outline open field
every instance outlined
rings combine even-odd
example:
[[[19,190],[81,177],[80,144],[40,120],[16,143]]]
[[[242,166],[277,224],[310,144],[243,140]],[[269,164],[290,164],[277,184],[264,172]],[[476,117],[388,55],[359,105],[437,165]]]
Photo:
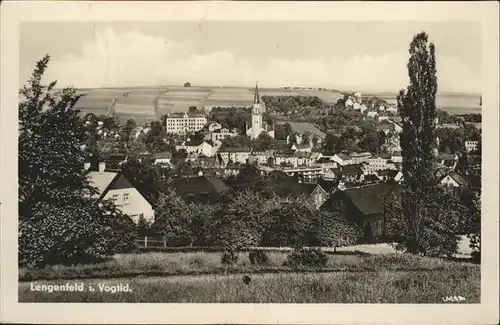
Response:
[[[30,289],[31,283],[20,283],[19,288],[19,302],[152,302],[175,303],[443,303],[443,298],[449,296],[460,296],[465,298],[464,303],[480,303],[480,275],[479,268],[457,268],[444,271],[423,271],[419,272],[382,270],[374,272],[297,273],[251,275],[252,281],[247,285],[242,282],[241,275],[221,275],[157,277],[145,278],[101,280],[83,280],[76,283],[83,283],[84,292],[35,292]],[[132,292],[100,292],[99,285],[128,285]],[[68,281],[37,282],[37,284],[64,284]],[[94,292],[89,292],[88,285],[94,286]]]
[[[254,93],[253,88],[223,87],[183,87],[160,86],[156,87],[113,88],[105,89],[80,89],[87,95],[76,104],[76,108],[80,109],[84,114],[92,112],[98,115],[105,114],[115,98],[120,107],[114,112],[120,120],[131,111],[137,109],[137,114],[141,115],[144,110],[143,106],[147,106],[145,116],[139,119],[148,121],[170,112],[186,112],[190,106],[204,106],[208,113],[213,107],[248,107],[252,105]],[[479,99],[480,95],[460,94],[438,94],[437,101],[437,106],[453,114],[474,113],[480,113]],[[344,95],[338,91],[323,91],[312,89],[294,89],[264,88],[259,90],[260,96],[317,96],[329,104],[333,104]],[[396,105],[396,99],[395,94],[388,93],[374,94],[385,99],[392,105]],[[152,109],[155,114],[150,114]],[[157,98],[156,107],[154,103]]]
[[[295,271],[306,272],[371,272],[383,270],[402,271],[444,271],[459,268],[475,268],[479,266],[464,262],[454,262],[441,259],[420,257],[398,253],[373,255],[359,252],[329,253],[326,267],[302,267],[298,269],[282,265],[288,253],[284,251],[267,252],[269,263],[265,265],[252,265],[249,260],[248,253],[240,252],[236,265],[221,265],[221,254],[217,252],[147,252],[132,254],[120,254],[99,263],[69,266],[59,265],[50,266],[40,269],[19,268],[19,281],[70,279],[101,278],[114,278],[144,276],[167,276],[238,273],[275,273]]]

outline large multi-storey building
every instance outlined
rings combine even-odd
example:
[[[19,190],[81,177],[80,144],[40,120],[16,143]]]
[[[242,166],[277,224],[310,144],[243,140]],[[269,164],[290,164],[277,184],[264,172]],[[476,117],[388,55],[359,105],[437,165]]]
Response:
[[[205,125],[207,123],[207,119],[204,114],[196,113],[174,113],[167,115],[165,120],[166,130],[167,133],[183,134],[196,132],[201,130]]]

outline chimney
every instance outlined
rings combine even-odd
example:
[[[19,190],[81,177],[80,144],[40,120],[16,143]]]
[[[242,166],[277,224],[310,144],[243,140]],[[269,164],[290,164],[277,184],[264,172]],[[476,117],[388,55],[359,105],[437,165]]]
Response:
[[[99,172],[104,172],[106,167],[106,163],[104,162],[99,162]]]
[[[90,169],[91,165],[91,163],[89,162],[85,162],[84,165],[84,170],[88,171]]]

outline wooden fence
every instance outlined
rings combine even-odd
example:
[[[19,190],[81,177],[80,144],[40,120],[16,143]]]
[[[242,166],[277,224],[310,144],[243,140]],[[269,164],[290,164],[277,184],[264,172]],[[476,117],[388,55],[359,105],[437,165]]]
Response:
[[[167,246],[167,241],[165,236],[161,237],[157,236],[146,236],[142,237],[138,237],[136,241],[140,248],[141,247],[162,247],[166,248]]]

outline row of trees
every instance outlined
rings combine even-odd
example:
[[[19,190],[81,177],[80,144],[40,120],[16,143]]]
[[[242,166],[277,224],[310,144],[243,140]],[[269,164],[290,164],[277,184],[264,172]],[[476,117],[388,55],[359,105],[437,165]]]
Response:
[[[347,221],[340,210],[318,211],[305,198],[293,199],[280,197],[275,195],[266,198],[251,190],[229,192],[220,204],[214,206],[197,203],[186,203],[172,193],[161,196],[160,203],[157,209],[155,221],[150,230],[166,237],[168,245],[189,246],[216,246],[228,251],[235,251],[257,246],[275,247],[282,246],[294,247],[313,246],[327,246],[338,247],[356,242],[362,234],[358,226]]]
[[[323,109],[327,107],[323,100],[316,96],[298,96],[282,95],[280,96],[262,96],[262,99],[270,110],[275,114],[292,118],[312,116],[318,115]]]

